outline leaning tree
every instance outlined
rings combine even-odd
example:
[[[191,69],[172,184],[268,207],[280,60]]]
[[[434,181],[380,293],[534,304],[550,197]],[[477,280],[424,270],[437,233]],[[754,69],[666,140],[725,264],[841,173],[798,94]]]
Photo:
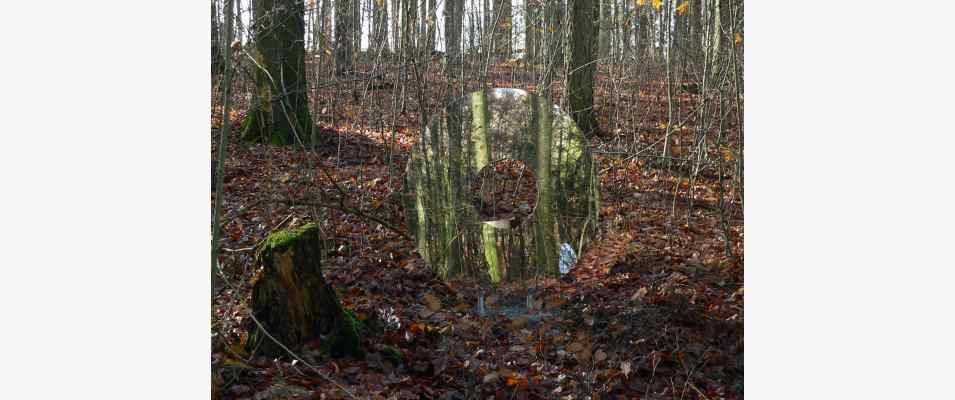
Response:
[[[255,70],[254,78],[256,87],[254,103],[243,124],[243,138],[247,140],[287,145],[315,141],[308,105],[304,57],[304,2],[300,0],[256,0],[254,4],[252,29],[255,43],[254,48],[250,53]]]

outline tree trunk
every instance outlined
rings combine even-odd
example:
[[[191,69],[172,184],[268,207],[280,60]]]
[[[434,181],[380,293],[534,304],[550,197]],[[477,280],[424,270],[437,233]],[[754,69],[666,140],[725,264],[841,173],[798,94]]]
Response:
[[[426,34],[427,48],[426,46],[428,52],[434,52],[436,48],[436,34],[437,14],[436,9],[437,5],[436,0],[428,0],[428,12],[426,22],[427,30]],[[445,7],[448,7],[447,2],[445,2]]]
[[[264,268],[253,278],[251,312],[262,325],[254,324],[250,327],[247,348],[251,353],[255,349],[271,358],[287,355],[286,351],[266,336],[270,335],[289,349],[294,349],[307,342],[325,335],[330,335],[322,340],[322,349],[334,356],[350,355],[359,356],[363,353],[360,344],[363,327],[353,314],[342,307],[335,292],[323,277],[320,263],[322,251],[318,225],[309,224],[296,229],[276,232],[270,235],[256,248],[256,258]]]
[[[360,5],[362,0],[351,0],[352,4],[352,8],[350,16],[351,18],[351,28],[352,54],[352,66],[356,63],[359,55],[362,49],[361,45],[361,41],[363,29],[362,18],[362,14]]]
[[[446,0],[444,13],[445,35],[445,71],[450,83],[455,76],[459,75],[462,61],[461,37],[462,33],[462,24],[464,13],[464,0]]]
[[[236,41],[242,42],[244,36],[243,32],[245,31],[244,26],[242,20],[242,4],[241,0],[235,0],[234,18],[235,34],[234,36]]]
[[[611,26],[610,22],[611,16],[610,12],[612,0],[598,0],[599,2],[600,11],[598,47],[598,57],[605,60],[610,54],[611,42]]]
[[[322,54],[323,59],[327,53],[329,56],[331,53],[328,44],[329,40],[331,37],[330,8],[332,0],[322,0],[319,18],[320,24],[319,50]]]
[[[498,0],[495,4],[494,16],[496,24],[495,33],[496,33],[495,46],[497,55],[505,60],[511,58],[512,52],[512,35],[513,31],[512,24],[512,9],[511,0]]]
[[[371,35],[372,40],[370,44],[375,47],[376,51],[380,47],[384,47],[385,50],[388,49],[387,38],[388,27],[387,22],[388,17],[386,4],[384,0],[372,0],[373,6],[373,17]]]
[[[720,53],[721,41],[722,33],[721,28],[721,6],[722,0],[713,0],[714,7],[712,11],[713,15],[713,26],[712,30],[713,34],[712,39],[712,52],[711,59],[716,60]]]
[[[311,28],[312,32],[311,45],[310,49],[313,54],[317,54],[321,51],[320,44],[320,39],[322,34],[321,27],[320,8],[323,7],[316,2],[319,1],[326,2],[330,0],[317,0],[310,2],[311,6],[311,10],[308,10],[312,23]]]
[[[532,4],[530,0],[524,0],[524,4],[525,8],[524,13],[524,26],[525,30],[524,51],[524,60],[529,64],[535,62],[537,55],[538,25],[538,12],[539,10],[536,4]]]
[[[559,238],[557,226],[552,207],[556,204],[552,187],[551,170],[552,166],[553,124],[552,108],[550,102],[535,96],[532,102],[532,120],[538,123],[537,127],[535,169],[537,180],[538,195],[535,215],[536,221],[535,228],[538,262],[546,276],[559,276],[557,258],[558,254]],[[575,3],[580,0],[568,0]]]
[[[402,7],[400,6],[401,0],[391,0],[391,19],[392,51],[396,54],[400,52],[401,46],[401,26],[399,23]]]
[[[310,143],[308,134],[312,125],[308,105],[304,58],[304,2],[292,0],[256,0],[254,9],[255,63],[255,82],[257,90],[255,102],[243,124],[243,139],[282,145]]]
[[[598,129],[593,113],[596,66],[594,53],[597,35],[597,25],[595,21],[599,12],[599,3],[585,0],[569,0],[568,10],[571,14],[568,22],[570,23],[566,54],[568,68],[565,94],[571,115],[578,126],[585,134],[590,134]]]
[[[221,73],[224,65],[223,57],[221,53],[223,47],[221,43],[219,32],[218,13],[216,5],[217,1],[213,0],[211,4],[211,69],[213,77]]]
[[[218,273],[220,269],[218,262],[219,246],[221,231],[220,227],[223,198],[223,192],[222,188],[223,182],[225,156],[229,133],[231,131],[230,110],[232,77],[234,69],[230,61],[224,65],[223,95],[222,100],[222,123],[218,147],[217,161],[213,167],[213,188],[215,192],[215,203],[212,222],[213,229],[212,236],[211,272],[212,280],[212,296],[215,296],[220,281]],[[231,40],[232,32],[232,19],[231,4],[227,2],[225,10],[225,41]],[[231,61],[231,46],[222,46],[225,54],[225,60]]]
[[[638,22],[636,33],[636,38],[639,57],[642,59],[646,57],[649,57],[652,49],[651,41],[652,41],[651,31],[650,27],[651,21],[648,15],[650,13],[643,7],[637,7],[637,11],[638,17],[636,18]]]
[[[551,97],[551,85],[555,78],[558,65],[563,65],[564,59],[563,54],[564,44],[564,31],[562,25],[563,15],[564,11],[563,0],[557,0],[546,3],[544,10],[545,14],[544,21],[545,19],[544,39],[542,52],[544,56],[544,72],[539,86],[541,87],[540,94],[545,97]]]
[[[633,35],[634,19],[633,6],[626,1],[621,1],[619,9],[623,9],[623,18],[621,22],[622,26],[622,55],[620,59],[629,60],[633,50]]]
[[[352,62],[354,49],[353,30],[353,20],[352,16],[353,8],[353,3],[359,0],[336,0],[335,17],[335,53],[336,73],[340,75],[353,70]]]
[[[698,61],[701,59],[702,43],[702,32],[704,25],[702,9],[703,2],[690,2],[687,14],[689,28],[688,47],[688,55],[690,59]]]
[[[402,22],[402,47],[404,50],[405,57],[413,57],[416,42],[417,32],[417,15],[416,2],[413,0],[403,0],[404,12]]]

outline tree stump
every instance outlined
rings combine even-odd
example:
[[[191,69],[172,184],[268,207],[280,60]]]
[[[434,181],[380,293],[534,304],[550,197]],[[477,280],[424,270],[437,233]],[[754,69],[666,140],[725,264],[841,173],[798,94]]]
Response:
[[[322,349],[334,356],[351,355],[360,356],[362,352],[359,346],[362,325],[351,312],[343,309],[334,291],[322,276],[320,260],[322,250],[318,227],[314,224],[308,224],[296,229],[279,231],[270,235],[256,248],[256,259],[262,266],[253,281],[251,311],[270,335],[290,349],[296,349],[306,342],[322,336]],[[249,330],[247,348],[250,352],[256,349],[261,354],[276,357],[288,354],[264,333],[256,323]]]

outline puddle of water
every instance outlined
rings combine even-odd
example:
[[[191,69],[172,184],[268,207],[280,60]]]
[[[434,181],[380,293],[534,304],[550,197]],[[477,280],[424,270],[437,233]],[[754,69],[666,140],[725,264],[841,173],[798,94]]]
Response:
[[[480,295],[477,306],[472,309],[473,313],[481,317],[502,316],[512,319],[524,316],[528,317],[529,321],[536,322],[543,319],[552,318],[561,314],[560,310],[553,309],[549,310],[539,310],[526,306],[528,305],[512,304],[501,305],[494,307],[485,307],[484,296]]]

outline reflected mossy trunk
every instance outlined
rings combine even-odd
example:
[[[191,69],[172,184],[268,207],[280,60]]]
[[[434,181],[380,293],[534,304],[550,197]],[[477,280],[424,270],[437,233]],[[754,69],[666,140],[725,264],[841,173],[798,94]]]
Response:
[[[472,140],[474,151],[474,164],[472,170],[474,176],[479,175],[482,169],[491,164],[491,149],[489,137],[489,117],[486,102],[485,91],[471,92],[470,103],[472,116],[471,123]],[[481,234],[485,259],[487,263],[487,272],[491,281],[497,283],[501,278],[501,268],[499,256],[497,250],[497,235],[495,227],[487,223],[482,223]]]
[[[446,114],[445,130],[448,135],[448,158],[449,166],[444,170],[447,175],[446,198],[446,211],[448,216],[446,224],[445,240],[448,245],[447,272],[444,276],[459,274],[462,270],[463,263],[462,256],[462,240],[460,236],[463,232],[460,225],[463,221],[458,216],[463,202],[463,194],[462,175],[468,175],[463,169],[465,165],[463,161],[462,142],[463,131],[462,126],[463,117],[460,108],[451,108]]]
[[[555,224],[552,212],[554,204],[552,193],[551,170],[552,135],[553,131],[551,111],[551,105],[542,99],[536,97],[533,102],[533,118],[537,123],[537,145],[536,164],[538,196],[534,218],[536,219],[535,232],[537,256],[538,264],[546,275],[558,276],[557,254],[558,240],[554,232]]]

